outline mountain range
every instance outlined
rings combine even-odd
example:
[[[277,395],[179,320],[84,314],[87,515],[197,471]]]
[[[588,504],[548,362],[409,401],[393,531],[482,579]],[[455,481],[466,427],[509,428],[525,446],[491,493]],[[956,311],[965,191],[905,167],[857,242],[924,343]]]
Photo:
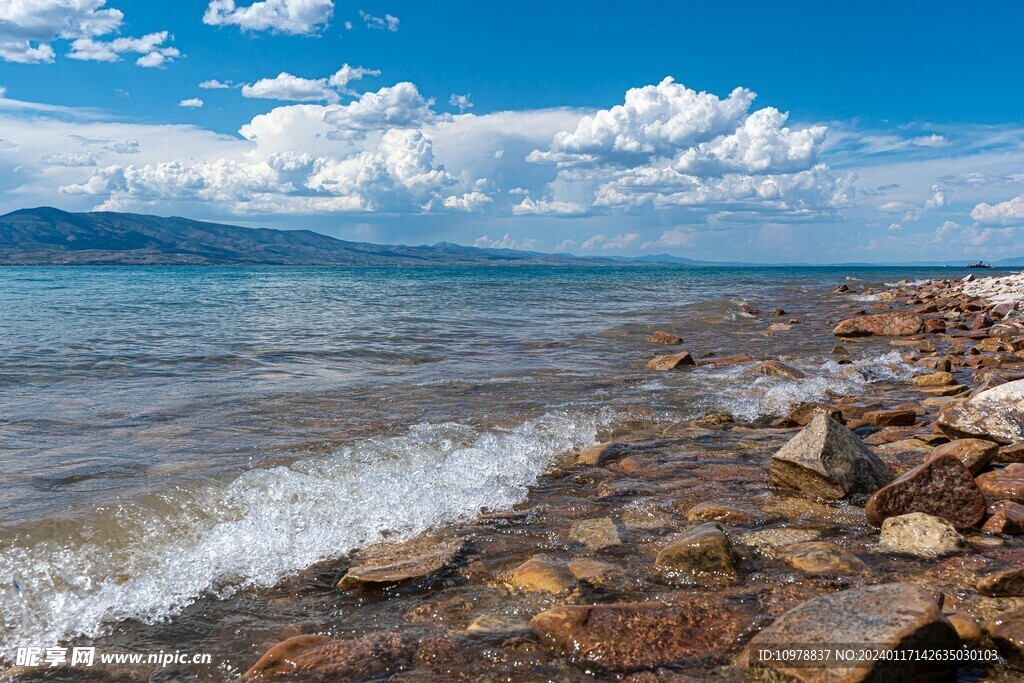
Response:
[[[50,207],[17,210],[0,217],[0,265],[315,265],[384,266],[521,265],[588,266],[656,265],[663,266],[748,266],[765,264],[700,261],[664,254],[635,257],[584,257],[517,250],[470,247],[446,242],[417,246],[373,244],[341,240],[309,230],[285,230],[243,227],[181,218],[110,212],[71,213]],[[965,266],[966,260],[943,262],[892,263],[883,265],[918,266]],[[995,261],[995,267],[1024,266],[1024,256]],[[832,265],[871,266],[857,263]]]

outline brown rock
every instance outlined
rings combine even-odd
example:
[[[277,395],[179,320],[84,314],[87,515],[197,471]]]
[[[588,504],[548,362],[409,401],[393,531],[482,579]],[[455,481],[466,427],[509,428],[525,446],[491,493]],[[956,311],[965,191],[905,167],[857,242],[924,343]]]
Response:
[[[843,420],[843,413],[839,408],[821,403],[810,402],[804,403],[793,409],[788,415],[788,419],[799,426],[804,426],[808,424],[818,415],[823,415],[841,423]]]
[[[619,545],[621,540],[614,522],[608,517],[603,518],[582,520],[574,523],[570,530],[570,536],[572,540],[583,544],[592,550],[598,550]]]
[[[1024,463],[1024,442],[1000,447],[992,461],[999,463]]]
[[[977,526],[984,517],[986,506],[985,499],[968,470],[959,459],[952,455],[945,455],[928,461],[907,472],[872,495],[864,510],[869,523],[878,526],[887,518],[915,512],[920,512],[946,519],[958,528],[971,528]]]
[[[910,426],[914,425],[917,419],[917,415],[914,410],[906,409],[897,409],[895,410],[887,410],[871,411],[864,413],[863,418],[870,423],[880,426]]]
[[[628,454],[631,450],[631,446],[630,442],[609,442],[607,443],[599,443],[584,447],[579,452],[576,458],[576,464],[581,465],[600,465],[610,461],[615,458],[622,457]]]
[[[710,358],[701,362],[711,365],[718,365],[740,363],[751,362],[755,362],[755,359],[748,355],[738,355],[716,358]]]
[[[947,328],[946,321],[940,318],[929,318],[924,321],[924,332],[932,334],[941,333],[945,332]]]
[[[336,640],[325,636],[309,635],[297,636],[284,641],[267,651],[244,675],[244,679],[262,680],[287,677],[297,673],[313,674],[321,679],[350,680],[373,678],[405,668],[412,658],[407,647],[395,632],[382,633],[373,633],[351,640]]]
[[[796,569],[807,573],[834,576],[858,573],[864,570],[865,566],[857,557],[835,545],[827,542],[819,541],[794,544],[783,548],[783,560]]]
[[[1024,656],[1024,608],[1016,611],[1000,615],[984,625],[984,630],[1000,648],[1004,652],[1018,658]]]
[[[735,581],[738,575],[736,564],[736,556],[730,541],[719,524],[710,521],[674,538],[656,557],[655,566],[675,579],[700,583],[730,583]]]
[[[972,438],[955,440],[948,443],[937,446],[926,457],[930,460],[947,455],[951,455],[959,459],[972,474],[976,474],[988,465],[992,460],[999,447],[994,442]]]
[[[955,383],[955,379],[952,373],[943,371],[927,375],[919,376],[915,378],[914,382],[917,386],[928,387],[935,387],[949,385]]]
[[[993,503],[989,508],[989,512],[992,516],[986,521],[981,530],[986,533],[998,533],[1012,535],[1018,535],[1024,533],[1024,505],[1013,501],[1003,500]]]
[[[947,616],[947,619],[954,628],[962,641],[970,643],[979,641],[982,637],[982,631],[976,620],[964,613],[954,613]]]
[[[755,520],[754,516],[749,512],[727,504],[710,501],[704,501],[690,508],[685,516],[690,521],[724,522],[728,524],[743,525],[753,524]]]
[[[588,606],[561,606],[538,614],[530,624],[534,632],[549,646],[583,665],[611,671],[626,672],[668,666],[704,666],[708,660],[717,659],[732,646],[744,626],[736,616],[735,611],[719,598],[710,595],[674,604],[657,602],[635,603],[617,603]]]
[[[835,593],[806,602],[784,614],[750,641],[740,662],[743,666],[757,670],[768,670],[807,683],[857,683],[871,681],[915,681],[934,680],[951,671],[956,663],[918,660],[912,657],[912,652],[923,648],[956,649],[960,646],[957,633],[940,611],[930,593],[920,586],[896,583],[877,585]],[[821,667],[820,662],[798,662],[781,658],[768,659],[759,655],[767,650],[792,648],[797,644],[812,644],[819,648],[847,649],[853,643],[870,643],[872,649],[889,651],[893,653],[848,665]]]
[[[851,318],[841,321],[832,332],[836,337],[891,336],[904,336],[918,334],[924,328],[924,320],[920,315],[901,312],[894,312]]]
[[[695,365],[695,361],[689,352],[681,352],[676,354],[660,356],[649,361],[647,367],[652,370],[663,371],[672,370]]]
[[[1024,380],[1016,380],[990,389],[959,403],[950,405],[943,409],[937,421],[943,431],[953,437],[977,437],[989,439],[1002,444],[1008,444],[1024,441]]]
[[[987,499],[991,501],[1008,500],[1024,503],[1024,463],[1015,463],[977,476],[976,483]]]
[[[759,365],[755,371],[759,374],[769,376],[785,376],[795,378],[801,378],[806,377],[804,373],[798,369],[789,365],[776,360],[768,360]]]
[[[650,339],[650,342],[655,343],[674,345],[682,343],[682,338],[677,335],[662,331],[656,331]]]
[[[565,562],[543,555],[536,555],[523,563],[504,576],[504,581],[509,587],[527,592],[544,592],[558,594],[569,592],[576,586],[575,578],[569,570]]]
[[[981,594],[993,597],[1019,597],[1024,596],[1024,567],[1014,567],[994,570],[979,577],[976,583],[976,588]]]
[[[738,308],[741,312],[752,315],[756,315],[760,313],[760,309],[747,305],[742,305]]]
[[[464,542],[457,539],[439,541],[426,537],[402,543],[386,543],[373,546],[356,553],[353,564],[338,583],[338,589],[347,590],[359,587],[372,588],[386,586],[424,577],[441,572],[452,564],[464,547]]]
[[[844,346],[840,345],[835,345],[832,350],[830,354],[837,355],[842,355],[849,356],[850,352]]]
[[[830,499],[839,499],[855,493],[872,493],[892,479],[892,473],[853,433],[837,422],[823,415],[819,415],[772,457],[769,473],[769,484],[786,489],[794,489],[808,496]]]
[[[568,563],[568,569],[576,579],[601,587],[609,588],[614,586],[621,578],[622,571],[617,565],[590,558],[575,558]]]

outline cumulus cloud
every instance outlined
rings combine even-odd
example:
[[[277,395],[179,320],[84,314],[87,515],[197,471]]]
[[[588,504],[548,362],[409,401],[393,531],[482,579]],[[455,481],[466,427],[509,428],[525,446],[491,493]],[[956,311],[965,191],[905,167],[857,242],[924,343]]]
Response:
[[[324,101],[329,102],[339,102],[341,93],[350,93],[347,87],[349,83],[366,77],[381,75],[379,70],[356,67],[345,64],[337,72],[328,78],[310,79],[300,77],[284,72],[273,78],[263,78],[252,84],[242,85],[241,92],[243,97],[252,98],[275,99],[285,101],[308,102]]]
[[[356,100],[346,105],[331,108],[324,114],[324,121],[335,128],[331,136],[336,139],[358,138],[370,130],[389,128],[407,128],[419,126],[436,119],[437,115],[432,110],[433,101],[424,98],[413,83],[401,82],[391,87],[385,87],[375,92],[366,92]]]
[[[383,17],[378,17],[370,14],[362,10],[358,13],[368,28],[396,32],[399,27],[400,20],[391,14],[387,14]]]
[[[538,249],[540,245],[539,241],[535,239],[529,239],[517,240],[511,237],[509,233],[505,233],[502,238],[493,240],[486,235],[481,236],[474,241],[474,246],[481,248],[523,250],[529,251]]]
[[[585,251],[592,251],[600,247],[605,250],[611,250],[624,249],[633,245],[640,237],[640,233],[629,233],[621,234],[610,237],[604,233],[600,233],[592,236],[581,244],[581,249]]]
[[[143,55],[135,61],[139,66],[150,67],[159,66],[181,54],[175,48],[163,45],[168,38],[167,32],[152,33],[140,38],[118,38],[112,41],[95,40],[99,37],[118,31],[123,24],[124,16],[120,10],[106,7],[106,0],[19,0],[0,3],[0,60],[26,64],[52,63],[56,55],[51,43],[58,39],[72,40],[72,50],[68,55],[74,59],[111,62],[118,60],[121,53],[137,53]]]
[[[518,215],[527,215],[573,217],[583,216],[589,214],[589,208],[582,204],[573,202],[542,199],[537,201],[527,196],[513,208],[513,214]]]
[[[186,108],[200,108],[204,106],[203,100],[199,98],[190,98],[188,99],[184,99],[179,102],[179,107]]]
[[[266,31],[296,35],[315,35],[325,28],[332,17],[334,9],[334,0],[262,0],[246,6],[238,6],[234,0],[211,0],[203,16],[203,23],[216,26],[234,25],[245,31]]]
[[[446,209],[454,211],[467,212],[474,212],[482,210],[486,205],[493,202],[493,198],[479,191],[473,191],[460,195],[453,195],[443,199],[442,206]]]
[[[115,62],[120,60],[122,54],[133,53],[142,55],[134,62],[139,66],[149,68],[161,67],[181,55],[180,50],[163,44],[171,38],[167,31],[160,31],[137,38],[118,38],[108,41],[97,40],[90,37],[76,39],[72,44],[68,57],[84,61]]]
[[[199,83],[199,88],[204,89],[230,89],[232,86],[230,81],[224,82],[214,79],[210,79]]]
[[[460,113],[463,113],[474,106],[471,100],[471,94],[458,94],[452,93],[449,99],[449,104],[458,108]]]
[[[571,239],[565,239],[556,246],[554,250],[556,252],[567,252],[571,250],[575,245],[575,241]]]
[[[45,166],[83,167],[96,165],[96,160],[93,154],[85,153],[51,153],[45,155],[40,159],[40,163]]]
[[[980,203],[973,208],[970,214],[971,218],[982,225],[1015,225],[1024,224],[1024,194],[1008,200],[994,204]]]

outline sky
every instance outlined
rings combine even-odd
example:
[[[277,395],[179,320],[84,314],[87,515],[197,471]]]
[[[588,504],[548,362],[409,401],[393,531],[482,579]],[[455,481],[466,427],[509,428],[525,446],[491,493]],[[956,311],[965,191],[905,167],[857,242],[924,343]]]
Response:
[[[439,242],[592,255],[672,254],[696,259],[810,263],[982,259],[1024,256],[1024,58],[1018,45],[1024,5],[1014,1],[888,3],[754,2],[421,2],[393,0],[0,0],[0,213],[44,204],[72,211],[106,210],[181,216],[249,226],[313,229],[342,239],[407,245]]]

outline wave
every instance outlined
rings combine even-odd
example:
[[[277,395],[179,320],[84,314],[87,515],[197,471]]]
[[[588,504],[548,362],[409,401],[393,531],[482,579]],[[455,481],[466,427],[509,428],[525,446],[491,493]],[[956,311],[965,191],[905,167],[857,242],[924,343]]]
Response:
[[[50,539],[32,545],[10,546],[0,551],[0,575],[8,579],[0,589],[0,652],[9,653],[19,646],[48,646],[77,636],[96,637],[116,622],[132,618],[151,624],[171,617],[202,596],[228,597],[240,589],[269,587],[301,569],[379,540],[407,537],[444,523],[470,519],[482,509],[504,509],[524,499],[529,486],[565,451],[594,441],[600,428],[612,422],[611,411],[592,413],[553,412],[508,429],[481,430],[458,423],[416,425],[401,437],[364,440],[325,458],[301,459],[284,466],[248,470],[225,485],[208,483],[198,489],[169,491],[148,500],[123,503],[101,511],[103,517],[59,526]]]

